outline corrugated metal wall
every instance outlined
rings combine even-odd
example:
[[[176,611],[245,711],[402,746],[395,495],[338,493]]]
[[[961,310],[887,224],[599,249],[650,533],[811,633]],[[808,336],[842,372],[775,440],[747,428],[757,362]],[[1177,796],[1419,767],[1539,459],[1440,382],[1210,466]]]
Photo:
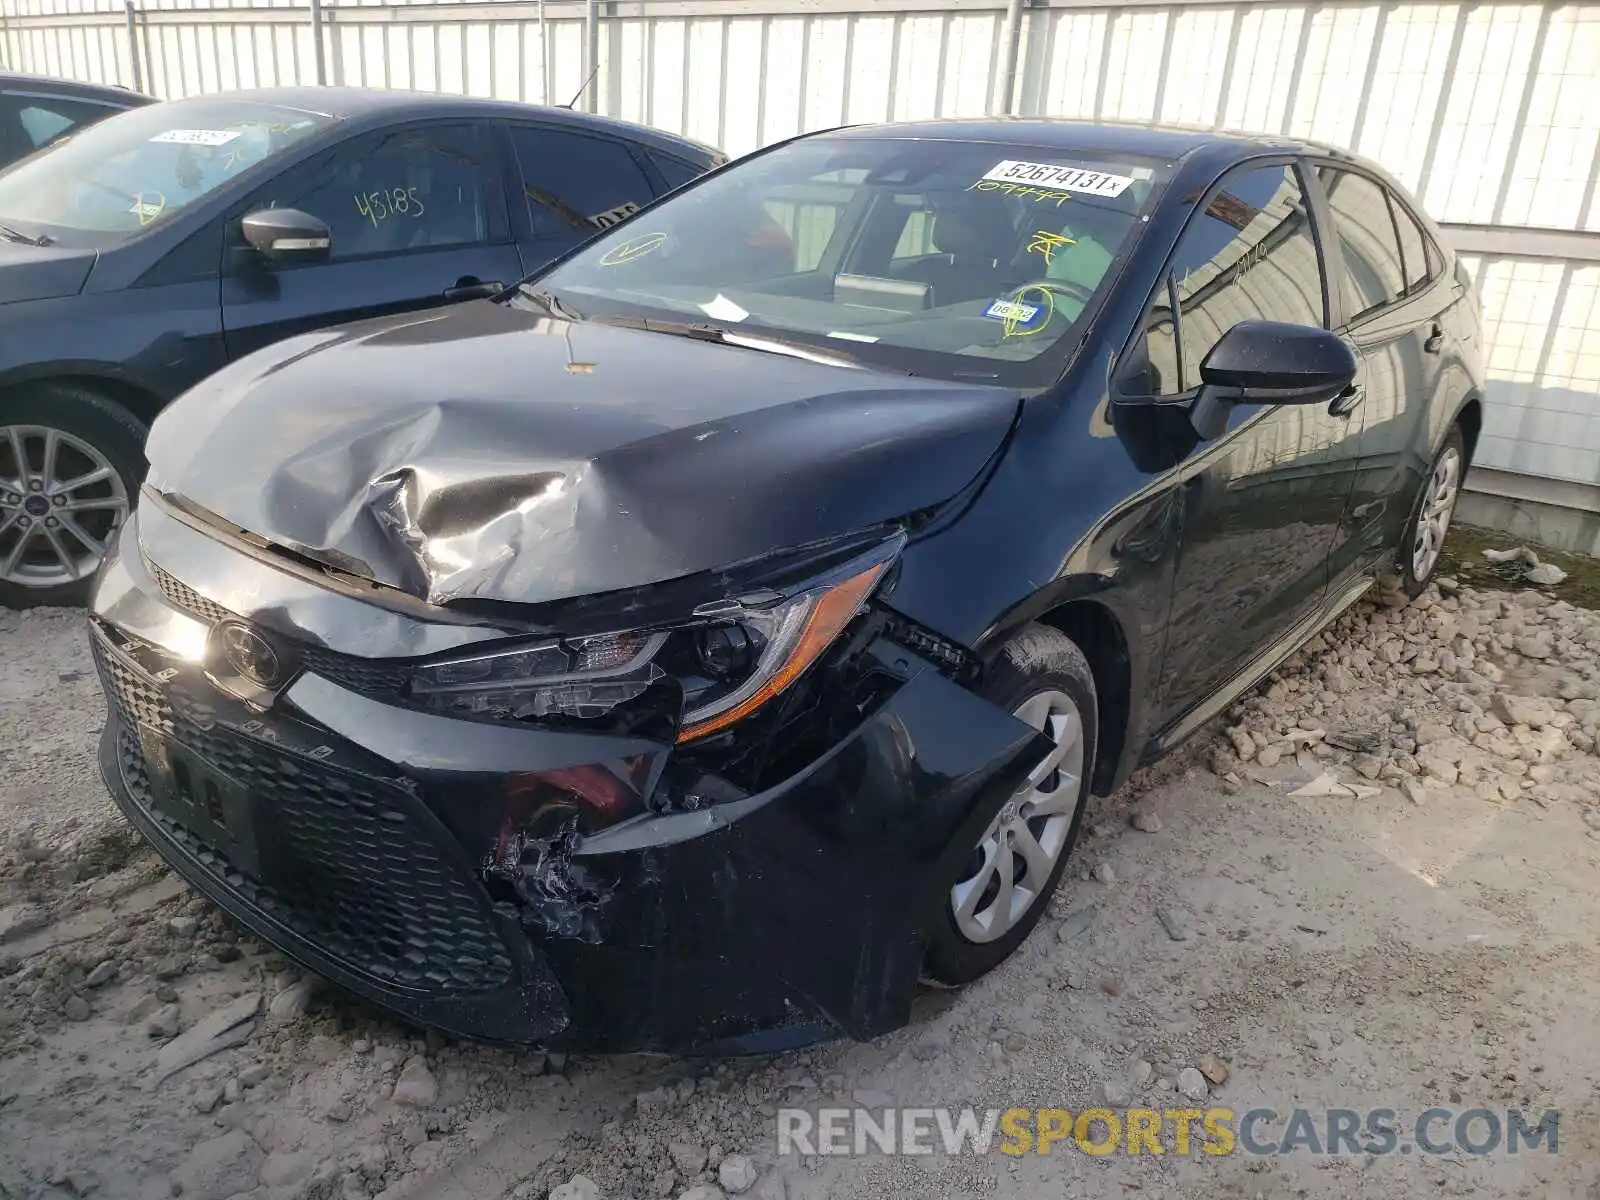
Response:
[[[1487,466],[1560,480],[1600,485],[1600,322],[1600,212],[1595,201],[1600,145],[1600,4],[1475,2],[1167,3],[1035,3],[1024,12],[1015,107],[1021,113],[1200,123],[1312,136],[1369,153],[1416,190],[1437,220],[1466,227],[1490,325],[1493,394],[1479,462]],[[1002,58],[1003,0],[609,0],[602,8],[597,108],[744,152],[794,133],[841,123],[988,112]],[[132,85],[132,43],[138,43],[144,88],[167,98],[239,86],[316,82],[318,54],[307,5],[249,0],[199,7],[191,0],[139,0],[135,26],[113,0],[0,0],[0,65]],[[324,5],[323,58],[326,82],[417,88],[564,104],[584,83],[584,5],[569,0],[474,0],[437,3],[375,0]],[[1525,227],[1597,233],[1531,250]]]

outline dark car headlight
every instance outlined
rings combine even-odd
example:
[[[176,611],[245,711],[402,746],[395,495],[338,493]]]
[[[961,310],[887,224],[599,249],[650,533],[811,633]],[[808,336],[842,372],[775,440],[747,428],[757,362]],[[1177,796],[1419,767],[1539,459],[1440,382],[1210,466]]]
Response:
[[[667,634],[626,633],[569,640],[557,640],[428,664],[417,669],[411,681],[412,698],[444,712],[517,720],[560,714],[581,717],[602,715],[643,693],[664,672],[651,661],[667,639]]]
[[[680,744],[720,732],[752,714],[790,687],[835,641],[862,609],[892,562],[899,540],[832,572],[764,600],[705,605],[673,626],[540,642],[435,662],[416,668],[409,690],[414,700],[443,712],[500,720],[525,720],[557,715],[580,718],[599,717],[640,696],[656,681],[674,677],[683,690],[683,706],[677,738]]]

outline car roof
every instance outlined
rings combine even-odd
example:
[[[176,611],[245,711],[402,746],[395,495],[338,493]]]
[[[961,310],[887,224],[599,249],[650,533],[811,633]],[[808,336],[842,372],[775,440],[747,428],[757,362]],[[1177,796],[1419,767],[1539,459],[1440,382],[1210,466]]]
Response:
[[[62,97],[100,100],[125,106],[133,106],[154,103],[154,98],[120,86],[97,84],[48,76],[11,72],[0,72],[0,91],[18,91]]]
[[[1317,153],[1349,158],[1354,156],[1325,144],[1273,134],[1223,130],[1200,126],[1028,117],[983,117],[942,119],[844,127],[826,132],[831,136],[908,138],[1024,145],[1079,151],[1119,152],[1173,161],[1199,150],[1231,152],[1241,157],[1263,152]]]
[[[675,154],[720,159],[722,154],[713,147],[654,128],[566,108],[448,94],[395,89],[309,86],[253,89],[214,93],[168,102],[177,105],[230,100],[271,104],[353,122],[459,115],[476,117],[497,116],[509,119],[533,119],[609,132]]]

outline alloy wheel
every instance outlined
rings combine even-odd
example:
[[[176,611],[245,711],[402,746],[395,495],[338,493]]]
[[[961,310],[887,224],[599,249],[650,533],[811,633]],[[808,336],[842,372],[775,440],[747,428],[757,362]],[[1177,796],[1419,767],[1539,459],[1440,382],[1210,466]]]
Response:
[[[1426,485],[1418,516],[1411,563],[1413,577],[1420,583],[1428,578],[1438,560],[1458,496],[1461,473],[1461,456],[1453,446],[1448,446],[1440,456]]]
[[[1034,694],[1016,709],[1014,715],[1045,734],[1054,745],[997,814],[975,849],[964,877],[951,889],[950,902],[958,931],[972,943],[990,943],[1008,934],[1046,893],[1057,862],[1065,851],[1081,788],[1084,759],[1083,721],[1074,700],[1062,691],[1050,690]]]
[[[0,426],[0,582],[39,589],[75,582],[94,572],[129,508],[127,492],[120,475],[102,452],[85,440],[62,430],[38,425]]]

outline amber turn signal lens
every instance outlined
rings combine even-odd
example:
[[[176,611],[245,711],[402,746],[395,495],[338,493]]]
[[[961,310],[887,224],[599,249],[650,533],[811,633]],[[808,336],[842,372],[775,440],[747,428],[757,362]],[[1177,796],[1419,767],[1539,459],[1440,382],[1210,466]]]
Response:
[[[864,600],[889,565],[881,561],[816,595],[802,630],[787,658],[758,689],[738,704],[705,720],[684,726],[676,737],[679,743],[695,740],[724,729],[751,714],[790,685],[824,652],[859,611]]]

